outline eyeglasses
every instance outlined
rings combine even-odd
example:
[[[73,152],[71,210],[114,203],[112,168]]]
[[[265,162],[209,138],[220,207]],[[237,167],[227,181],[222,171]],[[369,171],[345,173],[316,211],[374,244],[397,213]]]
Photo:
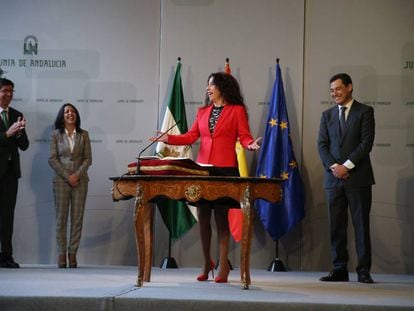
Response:
[[[0,93],[7,94],[13,94],[15,91],[14,90],[4,89],[0,89]]]

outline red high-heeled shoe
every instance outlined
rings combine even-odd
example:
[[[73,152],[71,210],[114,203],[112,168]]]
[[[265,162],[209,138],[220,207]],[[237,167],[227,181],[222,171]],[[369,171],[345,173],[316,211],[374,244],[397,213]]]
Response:
[[[228,281],[228,277],[222,277],[218,276],[214,279],[215,283],[227,283]]]
[[[213,261],[211,259],[210,263],[210,267],[207,273],[208,274],[201,273],[203,274],[200,274],[197,278],[198,281],[204,281],[208,280],[210,271],[211,271],[212,275],[212,278],[214,278],[214,271],[215,265]]]
[[[220,269],[219,274],[215,279],[214,278],[215,283],[227,283],[228,281],[228,277],[230,270],[228,267],[227,271],[225,268],[224,270]],[[220,274],[225,274],[225,276],[220,276]],[[223,273],[223,271],[226,271],[226,273]]]

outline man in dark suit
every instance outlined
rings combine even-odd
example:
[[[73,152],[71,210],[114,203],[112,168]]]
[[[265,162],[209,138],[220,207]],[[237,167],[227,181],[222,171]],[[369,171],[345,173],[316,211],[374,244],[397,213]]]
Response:
[[[351,77],[343,72],[333,76],[330,80],[330,93],[336,105],[322,113],[318,142],[318,150],[324,169],[324,187],[326,192],[329,215],[331,250],[334,268],[329,275],[320,278],[321,281],[349,281],[347,264],[349,259],[347,247],[348,206],[350,211],[354,228],[356,249],[358,261],[356,269],[358,276],[358,281],[362,283],[373,283],[370,273],[371,263],[370,220],[370,213],[372,198],[372,186],[375,182],[369,154],[373,145],[375,133],[375,124],[373,108],[358,102],[352,98],[353,86]]]
[[[1,117],[0,124],[0,241],[1,245],[0,260],[0,268],[19,268],[19,264],[15,262],[12,256],[12,239],[14,215],[18,186],[18,180],[21,176],[19,155],[18,148],[25,150],[29,147],[29,142],[25,130],[25,126],[26,122],[22,114],[9,106],[13,98],[14,86],[13,82],[4,78],[0,78],[0,113]]]

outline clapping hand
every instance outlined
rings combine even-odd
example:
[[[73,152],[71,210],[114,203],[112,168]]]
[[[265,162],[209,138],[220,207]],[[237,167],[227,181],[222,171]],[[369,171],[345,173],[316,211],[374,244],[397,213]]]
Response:
[[[19,116],[16,122],[13,123],[9,128],[6,133],[7,137],[11,137],[15,135],[19,135],[26,125],[26,120],[22,117]]]

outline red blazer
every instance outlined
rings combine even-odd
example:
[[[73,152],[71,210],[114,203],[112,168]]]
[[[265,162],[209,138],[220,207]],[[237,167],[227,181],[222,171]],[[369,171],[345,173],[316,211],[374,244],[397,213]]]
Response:
[[[200,147],[196,162],[206,164],[211,164],[218,167],[237,167],[237,157],[235,149],[235,145],[238,138],[244,149],[255,140],[251,136],[245,107],[241,105],[225,105],[220,115],[212,136],[209,130],[209,119],[213,105],[208,106],[200,108],[197,113],[196,119],[191,128],[187,133],[180,135],[168,135],[168,144],[175,145],[189,145],[194,143],[201,136]]]

